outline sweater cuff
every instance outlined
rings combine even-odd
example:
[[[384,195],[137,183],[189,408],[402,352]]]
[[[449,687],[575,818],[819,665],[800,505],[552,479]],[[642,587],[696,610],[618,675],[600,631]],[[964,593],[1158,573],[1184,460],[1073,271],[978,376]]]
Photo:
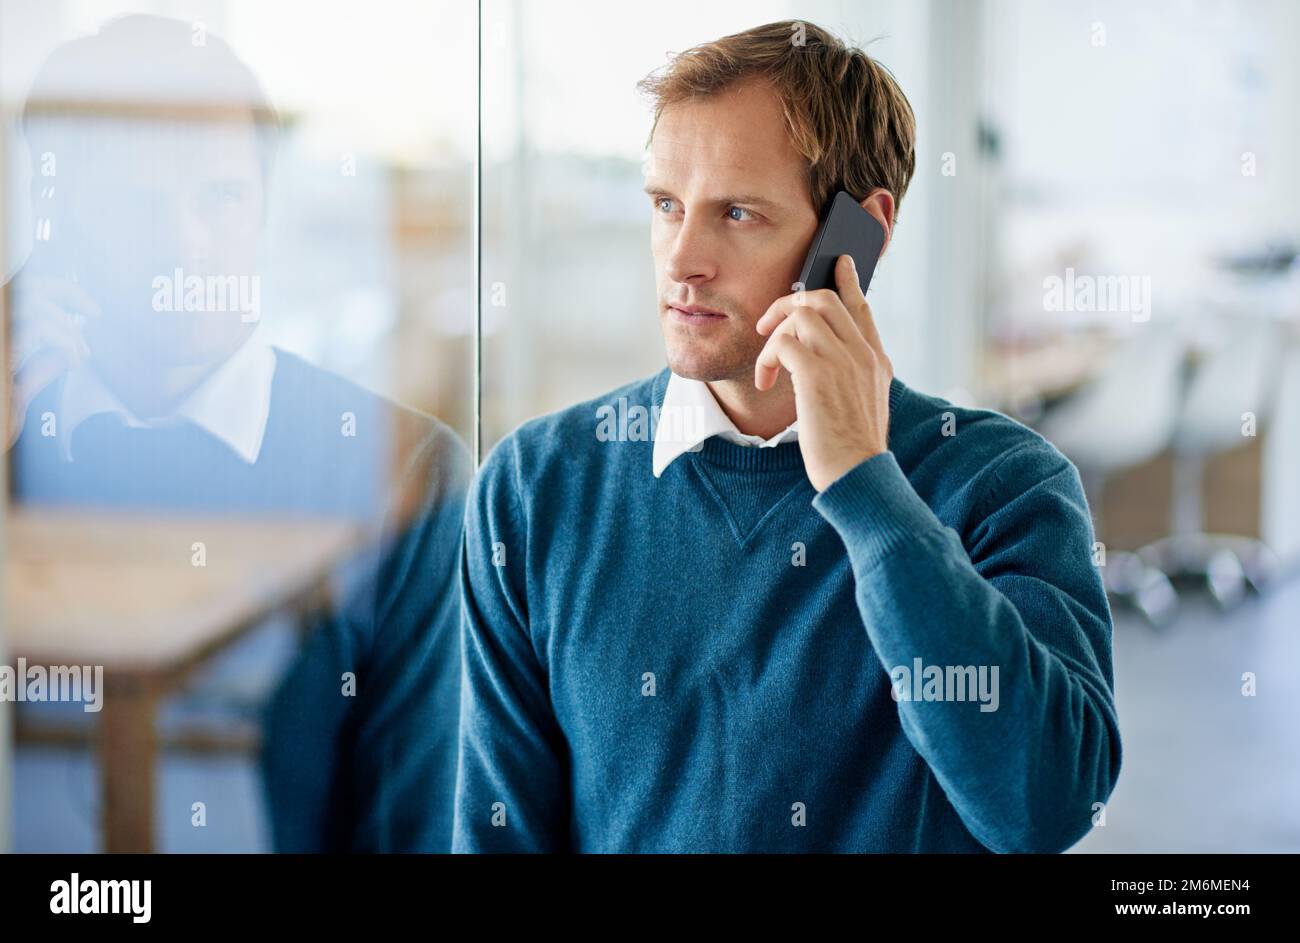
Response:
[[[860,463],[814,497],[812,505],[840,535],[856,566],[869,568],[905,542],[927,533],[942,532],[943,525],[909,483],[892,452],[886,451]]]

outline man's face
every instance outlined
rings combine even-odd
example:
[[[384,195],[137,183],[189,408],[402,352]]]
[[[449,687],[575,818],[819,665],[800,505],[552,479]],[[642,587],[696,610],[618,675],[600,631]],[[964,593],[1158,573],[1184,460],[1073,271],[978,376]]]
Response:
[[[707,99],[666,106],[654,133],[646,188],[652,207],[652,243],[661,321],[669,368],[685,378],[713,381],[752,377],[753,365],[766,339],[755,331],[756,322],[775,299],[790,292],[819,221],[808,190],[806,162],[790,143],[778,96],[768,85],[748,80]]]
[[[218,363],[230,355],[256,326],[230,300],[212,310],[155,310],[156,278],[165,278],[170,286],[178,269],[184,278],[254,277],[263,206],[263,188],[252,122],[155,122],[128,124],[87,140],[96,146],[96,161],[81,177],[71,207],[77,224],[72,263],[84,290],[101,306],[103,317],[87,324],[85,336],[95,357],[146,366],[176,366]]]

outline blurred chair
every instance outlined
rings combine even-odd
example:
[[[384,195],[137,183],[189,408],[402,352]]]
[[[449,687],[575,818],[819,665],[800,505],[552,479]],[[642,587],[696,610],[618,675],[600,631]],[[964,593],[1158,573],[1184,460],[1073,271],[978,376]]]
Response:
[[[1105,478],[1153,459],[1170,444],[1179,412],[1186,344],[1170,324],[1150,321],[1118,351],[1095,381],[1047,414],[1038,430],[1078,466],[1096,525],[1102,521],[1102,494]],[[1177,609],[1177,596],[1164,572],[1136,553],[1120,552],[1107,554],[1102,576],[1108,593],[1132,604],[1156,625],[1168,623]]]
[[[1203,479],[1206,461],[1214,455],[1240,446],[1245,441],[1247,414],[1252,415],[1256,432],[1260,429],[1272,399],[1280,342],[1276,325],[1264,319],[1235,318],[1223,323],[1228,340],[1205,353],[1191,378],[1173,431],[1172,446],[1174,458],[1170,536],[1140,549],[1141,561],[1175,579],[1204,579],[1212,596],[1225,607],[1238,603],[1249,588],[1262,589],[1277,572],[1279,563],[1274,553],[1260,541],[1250,537],[1204,533]]]

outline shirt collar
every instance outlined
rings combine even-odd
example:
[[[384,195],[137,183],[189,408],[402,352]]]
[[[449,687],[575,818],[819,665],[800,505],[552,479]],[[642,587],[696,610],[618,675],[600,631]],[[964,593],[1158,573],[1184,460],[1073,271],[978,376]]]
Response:
[[[773,447],[787,441],[797,440],[797,420],[781,432],[767,439],[754,435],[742,433],[722,409],[707,384],[702,381],[684,378],[670,372],[659,416],[655,426],[652,471],[657,479],[677,457],[689,451],[699,451],[705,441],[715,435],[744,446]]]
[[[227,445],[248,464],[255,463],[260,452],[269,416],[272,384],[276,360],[274,351],[269,345],[250,338],[183,400],[171,415],[162,419],[146,421],[138,418],[110,391],[90,365],[85,364],[71,371],[65,380],[60,408],[62,449],[65,460],[71,460],[71,438],[77,427],[92,416],[106,413],[118,415],[129,428],[148,428],[170,424],[182,419],[192,422]]]

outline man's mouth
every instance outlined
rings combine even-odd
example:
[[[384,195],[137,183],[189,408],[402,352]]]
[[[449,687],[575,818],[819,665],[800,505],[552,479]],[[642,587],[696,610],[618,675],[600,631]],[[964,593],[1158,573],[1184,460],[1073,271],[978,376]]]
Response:
[[[680,323],[698,325],[721,322],[727,317],[724,313],[698,305],[669,305],[669,310],[674,320]]]

